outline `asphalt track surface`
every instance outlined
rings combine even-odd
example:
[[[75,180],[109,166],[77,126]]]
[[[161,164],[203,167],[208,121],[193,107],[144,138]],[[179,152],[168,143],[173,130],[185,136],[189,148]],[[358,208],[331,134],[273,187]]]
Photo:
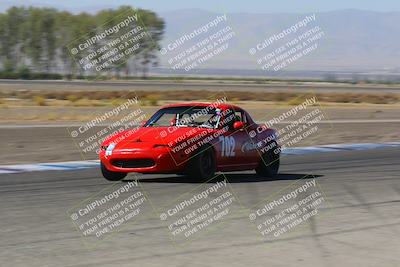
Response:
[[[100,177],[99,170],[91,169],[76,171],[54,171],[0,175],[0,207],[1,213],[0,266],[221,266],[400,266],[400,242],[398,238],[400,231],[400,151],[396,148],[364,151],[354,151],[284,157],[282,161],[281,174],[271,181],[259,178],[252,172],[233,173],[226,176],[233,190],[244,207],[248,207],[302,178],[311,180],[304,175],[312,174],[324,192],[329,205],[289,235],[285,234],[270,242],[266,242],[250,221],[246,212],[235,210],[232,216],[221,221],[224,225],[213,231],[206,230],[194,240],[183,244],[171,242],[168,229],[152,211],[134,223],[129,223],[120,231],[97,243],[95,247],[85,245],[87,241],[75,228],[67,212],[78,203],[111,184]],[[139,179],[155,208],[200,185],[172,175],[147,175]]]
[[[44,90],[48,89],[65,90],[120,90],[166,91],[175,90],[206,90],[213,91],[217,90],[230,91],[273,92],[289,91],[304,92],[312,91],[323,92],[330,92],[335,93],[339,92],[358,93],[400,93],[400,87],[396,86],[374,85],[344,85],[340,84],[338,85],[326,83],[290,84],[281,84],[277,83],[265,84],[239,83],[231,82],[195,81],[194,82],[180,81],[150,81],[108,82],[98,81],[94,82],[86,81],[48,81],[36,80],[32,81],[16,80],[0,80],[0,89],[3,87],[7,89],[15,87],[27,90]]]

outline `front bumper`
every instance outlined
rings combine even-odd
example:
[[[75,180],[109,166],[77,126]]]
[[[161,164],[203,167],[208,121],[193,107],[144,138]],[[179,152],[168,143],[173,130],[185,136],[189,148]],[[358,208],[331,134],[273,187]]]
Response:
[[[177,173],[182,172],[185,168],[186,164],[182,164],[182,162],[177,162],[176,157],[172,157],[169,148],[163,147],[159,148],[144,149],[140,150],[136,149],[131,151],[127,150],[114,150],[111,155],[106,155],[105,151],[102,149],[99,155],[101,161],[109,171],[120,172],[156,173]]]

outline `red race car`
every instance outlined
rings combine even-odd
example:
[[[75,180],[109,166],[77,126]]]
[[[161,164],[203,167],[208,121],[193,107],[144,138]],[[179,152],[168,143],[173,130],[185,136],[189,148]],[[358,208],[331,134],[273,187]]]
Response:
[[[138,128],[124,131],[109,137],[102,143],[100,152],[101,170],[104,177],[108,180],[116,181],[124,178],[129,172],[146,173],[170,173],[186,175],[190,178],[198,180],[205,180],[213,177],[216,171],[226,172],[231,171],[256,170],[257,174],[264,176],[276,175],[279,168],[280,148],[277,142],[276,131],[264,125],[256,124],[247,112],[236,106],[224,103],[187,103],[164,106]]]

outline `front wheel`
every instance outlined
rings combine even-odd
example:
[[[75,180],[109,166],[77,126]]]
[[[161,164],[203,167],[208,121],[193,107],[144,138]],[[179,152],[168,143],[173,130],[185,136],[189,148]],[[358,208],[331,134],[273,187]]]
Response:
[[[216,163],[215,154],[212,147],[204,147],[200,149],[200,152],[191,158],[188,165],[186,173],[192,180],[197,180],[204,181],[213,178],[216,170]]]
[[[126,177],[127,175],[127,173],[117,172],[109,171],[101,161],[101,171],[104,178],[110,181],[119,181]]]
[[[260,162],[258,167],[255,170],[258,175],[264,177],[270,177],[274,176],[278,173],[280,165],[280,153],[275,153],[272,151],[270,151],[262,155],[262,158]]]

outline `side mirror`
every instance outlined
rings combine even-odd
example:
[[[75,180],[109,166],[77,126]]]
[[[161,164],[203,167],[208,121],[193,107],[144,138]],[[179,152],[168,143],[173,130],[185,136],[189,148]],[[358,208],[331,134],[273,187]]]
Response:
[[[239,130],[244,128],[245,126],[245,124],[244,123],[240,121],[235,121],[233,126],[234,130]]]

